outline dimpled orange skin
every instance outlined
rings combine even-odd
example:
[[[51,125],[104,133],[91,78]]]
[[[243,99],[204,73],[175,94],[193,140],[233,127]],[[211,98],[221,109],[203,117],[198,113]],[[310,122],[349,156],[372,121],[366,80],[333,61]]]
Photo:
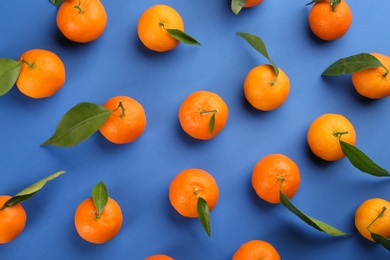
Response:
[[[169,197],[171,204],[176,210],[179,213],[183,216],[191,218],[197,218],[198,216],[197,208],[198,196],[203,198],[207,203],[210,212],[212,211],[218,201],[219,191],[216,181],[209,173],[201,169],[191,168],[182,171],[172,180],[169,189]]]
[[[107,23],[107,15],[104,7],[99,0],[80,0],[80,8],[84,11],[81,13],[79,9],[74,7],[79,5],[79,0],[65,0],[58,9],[56,20],[57,25],[59,29],[66,38],[72,41],[82,43],[90,42],[95,40],[103,34]]]
[[[329,0],[323,0],[325,1],[316,2],[312,7],[309,13],[308,19],[310,28],[315,35],[321,39],[328,41],[334,40],[339,38],[346,34],[350,27],[352,23],[352,13],[350,9],[348,4],[343,0],[335,7],[335,11],[332,11],[332,7],[330,4]]]
[[[17,88],[25,95],[36,99],[48,97],[53,95],[62,88],[65,82],[66,75],[65,66],[59,57],[51,51],[39,49],[33,49],[25,52],[17,59],[22,64],[20,73],[16,83]],[[25,62],[22,62],[22,58]]]
[[[244,5],[245,8],[248,8],[256,6],[263,2],[263,0],[246,0],[245,4]]]
[[[171,7],[166,5],[159,4],[151,7],[144,11],[140,17],[138,23],[138,35],[140,40],[148,49],[159,52],[165,52],[173,49],[179,44],[179,40],[172,37],[164,28],[171,29],[175,29],[179,30],[184,31],[184,25],[183,21],[181,17],[177,11]]]
[[[276,204],[280,203],[280,194],[281,180],[278,178],[283,178],[282,190],[286,197],[290,199],[294,196],[298,189],[300,184],[300,174],[298,166],[288,157],[282,154],[271,154],[262,158],[255,166],[252,173],[252,185],[258,196],[269,203]]]
[[[26,222],[27,218],[26,213],[24,209],[20,204],[16,204],[16,205],[0,210],[0,244],[5,244],[10,242],[14,240],[24,229]],[[7,195],[2,195],[0,198],[0,209],[4,204],[8,200],[12,197]]]
[[[328,161],[334,161],[339,160],[345,157],[344,153],[342,152],[341,147],[339,141],[339,137],[335,136],[335,132],[349,132],[341,136],[341,140],[352,145],[355,145],[356,139],[356,133],[353,126],[347,118],[342,115],[338,114],[323,114],[315,119],[311,124],[308,131],[307,135],[307,139],[309,146],[313,153],[322,159]]]
[[[274,110],[279,107],[284,103],[288,96],[290,89],[290,82],[286,74],[280,69],[278,77],[276,79],[276,74],[272,66],[264,64],[254,68],[250,70],[245,79],[244,84],[244,94],[248,102],[254,107],[259,110],[266,111]]]
[[[352,81],[355,88],[359,94],[365,97],[372,99],[378,99],[386,97],[390,95],[390,76],[383,67],[379,67],[375,68],[372,68],[353,73],[352,76]],[[376,53],[370,53],[375,57],[389,70],[390,68],[390,57],[382,54]]]
[[[157,255],[153,255],[145,258],[144,260],[173,260],[175,259],[166,255],[159,254]]]
[[[235,253],[232,258],[232,260],[279,260],[281,259],[279,254],[273,245],[265,241],[259,240],[252,240],[247,242],[240,246],[240,247]]]
[[[114,199],[109,198],[106,206],[101,214],[99,219],[95,221],[95,216],[96,208],[92,199],[93,198],[88,198],[79,204],[75,212],[74,221],[76,229],[81,238],[89,242],[97,244],[102,244],[107,242],[112,239],[117,235],[120,230],[122,225],[123,219],[122,213],[120,207]]]

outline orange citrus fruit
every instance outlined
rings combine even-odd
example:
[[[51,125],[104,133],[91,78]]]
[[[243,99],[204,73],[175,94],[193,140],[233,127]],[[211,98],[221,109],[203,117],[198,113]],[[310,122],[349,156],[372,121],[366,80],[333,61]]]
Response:
[[[0,244],[8,243],[15,239],[23,230],[25,226],[27,217],[24,208],[20,204],[16,204],[16,205],[0,210]],[[0,209],[11,197],[11,196],[1,195],[0,198]]]
[[[22,64],[19,76],[16,82],[16,85],[23,94],[32,98],[43,98],[51,96],[61,89],[65,82],[66,74],[64,65],[60,58],[54,53],[47,50],[37,49],[33,49],[23,53],[18,60]]]
[[[99,0],[64,0],[58,10],[56,20],[57,25],[62,34],[68,39],[75,42],[84,43],[94,41],[103,34],[107,23],[107,15],[104,7]]]
[[[324,114],[315,119],[311,124],[308,131],[307,136],[308,145],[313,153],[322,159],[328,161],[335,161],[341,159],[345,156],[341,149],[339,139],[351,145],[355,145],[356,139],[356,134],[353,126],[349,120],[342,115],[338,114],[332,114]]]
[[[263,2],[263,0],[246,0],[246,1],[243,7],[248,8],[256,6]]]
[[[352,81],[355,88],[359,94],[365,97],[373,99],[377,99],[386,97],[390,95],[390,81],[388,73],[385,68],[381,67],[377,67],[363,70],[352,74]],[[378,59],[387,69],[390,69],[390,57],[382,54],[376,53],[372,53],[372,55]]]
[[[265,111],[273,110],[279,107],[284,103],[288,96],[290,89],[290,82],[286,74],[280,69],[278,77],[276,77],[275,71],[271,65],[264,64],[254,68],[250,70],[245,79],[244,84],[244,93],[247,100],[251,105],[257,109]]]
[[[293,197],[299,188],[300,182],[300,174],[299,169],[295,162],[288,157],[282,154],[271,154],[262,158],[255,166],[252,173],[252,185],[258,196],[267,202],[275,204],[280,203],[280,192],[281,186],[283,192],[289,199]]]
[[[97,244],[101,244],[107,242],[112,239],[117,235],[121,228],[123,220],[122,212],[120,207],[115,200],[109,197],[107,204],[104,209],[99,218],[97,218],[97,210],[93,201],[92,198],[89,198],[80,203],[77,208],[74,217],[74,221],[76,229],[81,238],[89,242]]]
[[[179,40],[172,37],[165,29],[176,29],[184,32],[184,24],[182,18],[176,10],[169,6],[161,4],[157,4],[145,10],[140,17],[138,23],[138,35],[140,40],[145,46],[151,50],[159,52],[163,52],[171,50],[179,44]]]
[[[156,254],[158,255],[153,255],[145,258],[144,260],[173,260],[175,259],[166,255],[160,254]]]
[[[169,197],[171,205],[175,208],[177,212],[186,217],[194,218],[198,218],[197,206],[198,198],[201,197],[206,201],[210,212],[216,205],[219,195],[219,190],[216,182],[212,175],[201,169],[191,168],[182,171],[171,181],[169,189]]]
[[[390,238],[390,202],[385,200],[381,198],[373,198],[365,201],[358,207],[355,213],[355,225],[360,234],[367,239],[374,242],[370,232],[378,234],[386,238]]]
[[[330,6],[330,0],[322,0],[324,1],[317,2],[313,5],[309,13],[308,20],[311,31],[319,38],[327,41],[334,40],[339,38],[346,34],[350,27],[352,22],[352,13],[348,4],[343,0],[335,6]]]
[[[187,96],[181,105],[179,109],[178,115],[181,126],[184,131],[195,139],[206,140],[213,138],[225,127],[228,116],[228,107],[222,98],[215,93],[201,90],[201,91],[194,92]]]
[[[281,259],[279,254],[273,245],[265,241],[261,240],[252,240],[247,242],[240,246],[238,250],[233,254],[232,260],[279,260]]]
[[[111,98],[105,102],[104,107],[110,110],[114,111],[106,121],[100,128],[99,130],[104,137],[111,142],[117,144],[123,144],[135,141],[144,131],[146,127],[146,116],[143,108],[141,104],[135,100],[127,96],[117,96]]]

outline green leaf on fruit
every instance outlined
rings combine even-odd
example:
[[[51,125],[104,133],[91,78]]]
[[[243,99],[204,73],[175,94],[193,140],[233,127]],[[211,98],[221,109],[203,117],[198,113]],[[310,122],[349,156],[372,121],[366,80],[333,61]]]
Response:
[[[209,236],[211,235],[210,222],[210,215],[209,208],[207,203],[203,198],[199,197],[198,196],[197,207],[197,211],[199,219],[204,229],[208,235]]]
[[[200,46],[201,44],[195,39],[189,35],[182,31],[177,29],[171,29],[165,28],[166,31],[174,38],[186,44],[195,45],[196,45]]]
[[[371,232],[371,236],[375,242],[379,243],[380,244],[385,248],[390,251],[390,240],[389,240],[382,236],[378,234],[374,233]]]
[[[214,112],[210,118],[209,124],[209,128],[210,134],[212,134],[215,126],[215,121],[216,115]]]
[[[98,184],[93,187],[92,192],[92,199],[97,210],[98,215],[100,215],[103,211],[106,206],[107,205],[109,196],[108,195],[108,191],[104,183],[103,182],[99,182]]]
[[[49,144],[55,146],[70,147],[78,144],[86,139],[94,133],[106,122],[112,111],[104,107],[94,103],[84,102],[78,104],[66,112],[66,113],[61,119],[57,126],[56,130],[53,136],[40,145],[44,146]]]
[[[49,181],[65,173],[65,171],[59,171],[39,181],[24,189],[14,196],[7,201],[5,203],[0,210],[2,210],[8,207],[10,207],[22,202],[28,199],[41,189],[42,189],[45,184]]]
[[[50,0],[50,2],[56,6],[59,6],[61,4],[63,4],[61,3],[65,0]]]
[[[387,70],[381,62],[377,58],[370,54],[366,53],[361,53],[359,54],[343,58],[340,59],[328,67],[322,74],[322,76],[337,76],[343,74],[349,74],[357,72],[363,70],[371,68],[382,67]]]
[[[341,148],[344,154],[349,160],[353,166],[354,166],[361,171],[370,174],[374,176],[382,177],[386,176],[390,176],[390,173],[378,165],[374,162],[358,148],[352,145],[341,140],[339,140]]]
[[[238,14],[242,9],[246,2],[246,0],[232,0],[231,3],[231,10],[232,10],[234,14],[238,15]]]
[[[280,189],[280,199],[282,204],[288,209],[309,225],[318,230],[326,233],[333,236],[345,236],[350,237],[352,236],[339,230],[321,221],[308,216],[303,213],[292,204],[291,202],[285,195],[282,191],[282,189]]]
[[[18,78],[20,73],[21,67],[21,63],[17,61],[10,59],[4,58],[0,58],[0,96],[2,96],[11,90]]]
[[[246,40],[252,47],[260,53],[266,58],[267,58],[269,62],[270,62],[275,72],[276,76],[277,78],[279,74],[279,70],[275,63],[271,60],[267,51],[266,46],[262,39],[259,37],[255,35],[247,33],[239,32],[235,33],[240,36]]]

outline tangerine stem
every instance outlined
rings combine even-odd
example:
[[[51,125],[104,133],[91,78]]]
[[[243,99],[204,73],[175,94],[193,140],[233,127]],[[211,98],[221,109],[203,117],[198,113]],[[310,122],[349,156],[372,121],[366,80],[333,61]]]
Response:
[[[280,180],[280,190],[282,190],[282,186],[284,181],[285,181],[285,178],[280,175],[276,176],[276,178],[279,182]]]
[[[100,214],[96,211],[94,211],[94,220],[96,221],[100,218]]]
[[[84,11],[81,7],[80,4],[81,6],[81,0],[79,0],[79,1],[78,5],[74,5],[73,7],[79,10],[79,13],[82,14],[84,13]]]
[[[370,228],[376,220],[383,216],[384,212],[388,209],[387,208],[385,205],[382,209],[382,210],[374,220],[367,226],[367,230],[371,232],[370,229]]]
[[[27,64],[31,69],[35,68],[35,64],[33,64],[35,63],[31,64],[25,60],[26,59],[21,58],[21,62]]]
[[[195,188],[194,193],[199,199],[199,190],[200,189],[196,188]]]
[[[385,71],[383,75],[384,78],[386,78],[389,72],[389,70],[384,66],[382,67],[386,70]]]
[[[217,110],[205,111],[201,109],[200,110],[199,112],[201,112],[199,113],[203,115],[216,113],[220,111]]]
[[[345,134],[348,134],[350,132],[346,131],[342,132],[334,131],[333,135],[336,137],[340,137],[338,138],[341,139],[341,136]]]
[[[118,105],[112,112],[114,112],[118,110],[120,107],[122,111],[122,112],[120,116],[120,118],[124,118],[125,114],[125,110],[127,109],[125,109],[121,100],[119,100],[119,104]]]

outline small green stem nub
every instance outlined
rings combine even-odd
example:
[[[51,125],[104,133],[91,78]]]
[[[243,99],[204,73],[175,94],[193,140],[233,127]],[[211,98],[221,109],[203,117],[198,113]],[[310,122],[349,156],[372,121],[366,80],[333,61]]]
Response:
[[[119,104],[118,104],[117,108],[116,108],[111,112],[114,112],[118,110],[120,108],[122,112],[120,116],[120,118],[124,118],[125,114],[125,109],[121,100],[119,100]]]
[[[340,140],[341,138],[341,136],[345,134],[346,134],[350,133],[347,131],[341,132],[335,131],[333,134],[334,136],[339,138]]]
[[[99,220],[100,216],[100,215],[96,210],[94,213],[94,219],[95,221]]]
[[[199,196],[199,189],[197,188],[195,188],[194,193],[198,198]]]
[[[370,228],[376,220],[382,217],[384,213],[387,209],[387,208],[385,205],[382,209],[382,210],[374,220],[367,226],[367,230],[371,232],[370,229]]]
[[[386,78],[389,72],[389,70],[384,66],[382,67],[386,70],[385,71],[383,75],[384,78]]]
[[[32,64],[28,62],[22,58],[21,57],[21,62],[27,64],[31,69],[35,68],[35,64],[33,62]]]
[[[84,11],[81,7],[81,0],[79,0],[78,5],[74,5],[73,7],[79,10],[79,13],[82,14],[84,13]]]
[[[205,111],[201,109],[200,108],[200,112],[199,110],[200,114],[204,115],[217,113],[218,111],[219,110],[215,110]]]

